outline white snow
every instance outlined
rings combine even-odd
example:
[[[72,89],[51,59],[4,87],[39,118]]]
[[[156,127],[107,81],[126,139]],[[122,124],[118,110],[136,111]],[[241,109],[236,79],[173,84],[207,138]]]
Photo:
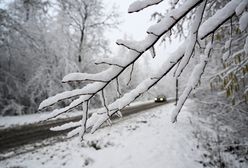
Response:
[[[229,40],[225,42],[225,49],[229,49],[231,46],[232,39],[229,39]]]
[[[206,6],[206,1],[204,1],[197,9],[196,13],[195,14],[195,19],[193,20],[191,25],[192,25],[190,29],[190,33],[186,40],[187,42],[186,46],[185,53],[177,69],[175,76],[179,77],[182,72],[189,62],[194,50],[196,42],[197,42],[197,31],[201,23],[204,10],[205,4]]]
[[[154,46],[153,48],[152,46],[149,50],[152,57],[153,58],[155,58],[156,54]]]
[[[120,70],[120,67],[113,66],[115,67],[108,68],[107,70],[103,71],[100,72],[95,74],[81,73],[72,73],[65,76],[62,81],[64,82],[75,81],[102,81],[104,82],[110,80],[111,75],[116,75],[111,73],[113,73]]]
[[[247,35],[246,40],[244,47],[244,50],[247,55],[248,53],[248,37]]]
[[[230,54],[229,50],[228,52],[227,50],[223,55],[222,57],[223,61],[227,60],[229,58]]]
[[[39,106],[39,110],[52,105],[62,100],[82,95],[81,98],[82,100],[84,97],[85,101],[89,96],[91,94],[98,90],[106,84],[102,82],[94,82],[96,83],[91,83],[87,85],[83,88],[81,89],[77,89],[70,91],[66,91],[58,94],[54,96],[50,97],[47,99],[41,102],[41,104]]]
[[[244,31],[248,26],[248,12],[244,12],[240,18],[239,21],[239,27],[241,31]]]
[[[129,13],[137,12],[145,8],[150,6],[155,5],[163,1],[164,0],[144,0],[140,1],[138,0],[134,2],[129,6],[128,10],[128,14]]]
[[[159,36],[168,31],[178,20],[176,19],[178,19],[185,15],[190,9],[201,1],[203,0],[187,0],[184,4],[180,6],[180,7],[173,10],[164,17],[161,21],[154,25],[148,28],[147,33],[154,34],[158,36]]]
[[[182,43],[178,48],[178,50],[169,56],[168,60],[160,67],[163,67],[163,71],[159,71],[158,73],[154,75],[154,78],[148,78],[141,82],[136,88],[131,91],[127,93],[122,97],[118,99],[114,102],[108,106],[108,108],[110,112],[108,113],[111,115],[118,111],[118,109],[121,109],[125,107],[132,102],[136,98],[150,88],[153,84],[157,82],[159,78],[169,71],[174,64],[183,56],[185,49],[185,47],[186,43]],[[100,109],[96,111],[97,114],[93,115],[88,119],[87,124],[87,128],[91,128],[92,126],[91,132],[93,132],[97,130],[104,122],[108,120],[109,116],[107,115],[105,107]]]
[[[112,58],[113,57],[109,58],[100,58],[96,60],[95,59],[95,64],[102,64],[113,65],[123,67],[128,63],[129,59],[128,58],[127,60],[125,55],[119,55],[121,56],[117,56]]]
[[[125,40],[119,39],[115,42],[119,45],[122,45],[128,48],[129,49],[139,52],[143,52],[147,50],[151,45],[152,44],[157,41],[157,37],[153,35],[149,34],[144,38],[146,39],[139,41],[135,41]]]
[[[228,18],[234,14],[236,9],[242,0],[232,0],[224,7],[216,12],[213,16],[209,18],[200,26],[199,31],[199,38],[204,38],[210,33],[214,30],[222,23]]]
[[[243,0],[235,10],[237,16],[241,15],[247,6],[248,4],[248,0]]]
[[[199,63],[194,67],[193,72],[192,72],[190,77],[189,78],[187,85],[182,94],[179,98],[177,105],[173,110],[172,112],[171,121],[176,123],[178,115],[180,111],[192,90],[196,87],[199,82],[200,79],[202,74],[203,74],[204,70],[209,58],[208,58],[212,48],[212,42],[209,42],[204,52],[204,55],[201,55],[201,58],[200,63]]]
[[[50,128],[50,130],[55,131],[57,131],[69,129],[75,127],[77,127],[81,125],[81,121],[76,121],[78,122],[69,122],[60,126],[58,126]]]
[[[63,108],[53,110],[53,111],[48,114],[44,114],[42,117],[43,120],[45,120],[53,118],[59,116],[59,115],[64,113],[83,103],[83,102],[87,100],[92,96],[90,95],[84,95],[82,96],[81,96],[77,99],[73,100],[70,104],[70,105]]]
[[[86,134],[84,138],[88,141],[83,145],[86,147],[81,147],[78,141],[78,137],[73,138],[62,142],[52,143],[52,145],[35,149],[33,151],[14,156],[8,159],[0,161],[0,167],[14,167],[16,166],[28,168],[59,168],[63,167],[70,168],[78,168],[82,167],[97,168],[165,168],[198,168],[202,166],[198,161],[202,160],[201,154],[202,155],[204,150],[195,148],[198,144],[196,139],[193,138],[192,132],[194,129],[190,122],[190,115],[187,111],[186,107],[183,108],[184,112],[180,117],[180,121],[176,124],[170,124],[170,117],[171,115],[170,110],[173,106],[173,104],[168,104],[163,106],[152,109],[139,114],[135,114],[119,121],[116,121],[112,127],[106,127],[97,131],[95,134]],[[97,150],[90,145],[88,145],[94,143],[99,149]]]

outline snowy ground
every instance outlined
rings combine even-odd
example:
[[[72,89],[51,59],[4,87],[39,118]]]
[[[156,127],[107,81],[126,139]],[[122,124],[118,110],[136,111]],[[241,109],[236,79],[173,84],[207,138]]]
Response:
[[[173,124],[170,122],[172,103],[171,103],[124,118],[119,121],[115,121],[111,127],[106,127],[97,131],[95,134],[88,134],[85,138],[88,143],[80,144],[77,137],[62,142],[58,142],[51,146],[40,148],[24,154],[9,158],[9,159],[0,161],[0,168],[7,168],[15,167],[26,168],[37,168],[41,167],[54,168],[62,168],[60,167],[73,168],[85,167],[94,168],[179,168],[198,168],[203,166],[197,162],[201,160],[203,151],[196,149],[197,143],[192,134],[193,128],[189,121],[190,115],[187,111],[187,107],[184,107],[181,114],[178,119],[178,124]]]

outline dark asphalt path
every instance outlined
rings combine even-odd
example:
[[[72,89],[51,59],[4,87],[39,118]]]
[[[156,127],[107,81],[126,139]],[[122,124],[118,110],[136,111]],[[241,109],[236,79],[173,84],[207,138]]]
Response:
[[[53,127],[64,124],[65,123],[73,121],[79,121],[81,118],[81,116],[77,116],[73,117],[62,119],[55,120],[39,123],[30,124],[17,127],[0,130],[0,153],[5,152],[3,151],[8,151],[12,148],[20,147],[20,146],[37,142],[55,136],[66,134],[66,133],[71,130],[57,131],[50,131],[50,128]],[[123,117],[149,109],[166,104],[165,102],[156,103],[151,101],[151,102],[144,103],[137,105],[129,106],[122,110]]]

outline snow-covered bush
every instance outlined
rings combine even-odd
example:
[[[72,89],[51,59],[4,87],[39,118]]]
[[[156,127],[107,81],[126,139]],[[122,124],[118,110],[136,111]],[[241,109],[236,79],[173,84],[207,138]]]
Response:
[[[60,127],[53,128],[53,130],[59,130],[77,127],[68,134],[71,136],[78,134],[82,137],[89,128],[93,134],[105,121],[110,122],[110,117],[115,114],[120,115],[120,111],[155,85],[165,76],[170,72],[174,72],[176,77],[179,77],[187,66],[192,61],[192,57],[197,60],[197,64],[193,65],[193,70],[187,75],[188,81],[185,88],[178,101],[176,106],[173,110],[171,122],[175,122],[182,107],[190,94],[198,85],[201,77],[209,60],[216,43],[215,33],[228,21],[234,17],[238,17],[242,31],[247,31],[247,25],[245,11],[247,7],[247,0],[238,0],[224,1],[218,10],[213,10],[220,1],[210,0],[174,0],[171,2],[172,8],[156,23],[148,28],[146,37],[141,41],[117,40],[117,44],[127,48],[129,52],[121,57],[116,57],[109,59],[101,59],[95,62],[98,64],[108,64],[110,67],[102,72],[94,74],[80,73],[74,73],[66,75],[62,81],[67,82],[75,81],[82,82],[91,82],[84,87],[80,89],[64,92],[56,95],[45,100],[40,104],[39,109],[45,108],[63,100],[78,97],[67,106],[63,108],[54,110],[44,119],[51,119],[69,111],[78,106],[83,105],[82,120],[77,122],[63,125]],[[136,86],[136,88],[127,93],[123,94],[119,99],[109,104],[106,103],[106,99],[105,88],[112,83],[116,81],[116,92],[120,90],[118,82],[119,76],[128,68],[133,66],[139,58],[143,56],[145,52],[149,51],[155,58],[155,45],[162,39],[171,35],[178,26],[182,20],[187,21],[189,26],[189,32],[185,40],[180,44],[175,52],[169,55],[167,59],[157,72],[152,75]],[[145,0],[132,3],[129,7],[128,13],[138,12],[150,6],[160,4],[164,0]],[[98,94],[102,95],[103,107],[99,109],[88,119],[88,106],[93,97]],[[241,18],[237,13],[244,13]],[[177,29],[180,31],[184,29]],[[247,61],[247,53],[246,58]]]

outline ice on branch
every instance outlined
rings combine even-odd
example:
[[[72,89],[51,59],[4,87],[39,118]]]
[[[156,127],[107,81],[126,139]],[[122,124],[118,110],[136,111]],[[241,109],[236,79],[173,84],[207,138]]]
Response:
[[[248,12],[244,12],[241,17],[239,21],[239,27],[241,31],[244,31],[248,26]]]
[[[197,6],[197,5],[203,1],[204,0],[187,0],[183,5],[178,8],[177,8],[173,10],[164,17],[161,21],[154,25],[148,28],[147,33],[152,34],[159,36],[170,30],[180,19],[192,9]]]
[[[128,9],[128,13],[139,12],[137,11],[143,10],[143,9],[148,7],[154,5],[158,4],[164,0],[143,0],[141,1],[136,1],[131,4]]]
[[[237,16],[241,15],[245,9],[248,5],[248,1],[247,0],[243,0],[238,6],[235,10]]]

